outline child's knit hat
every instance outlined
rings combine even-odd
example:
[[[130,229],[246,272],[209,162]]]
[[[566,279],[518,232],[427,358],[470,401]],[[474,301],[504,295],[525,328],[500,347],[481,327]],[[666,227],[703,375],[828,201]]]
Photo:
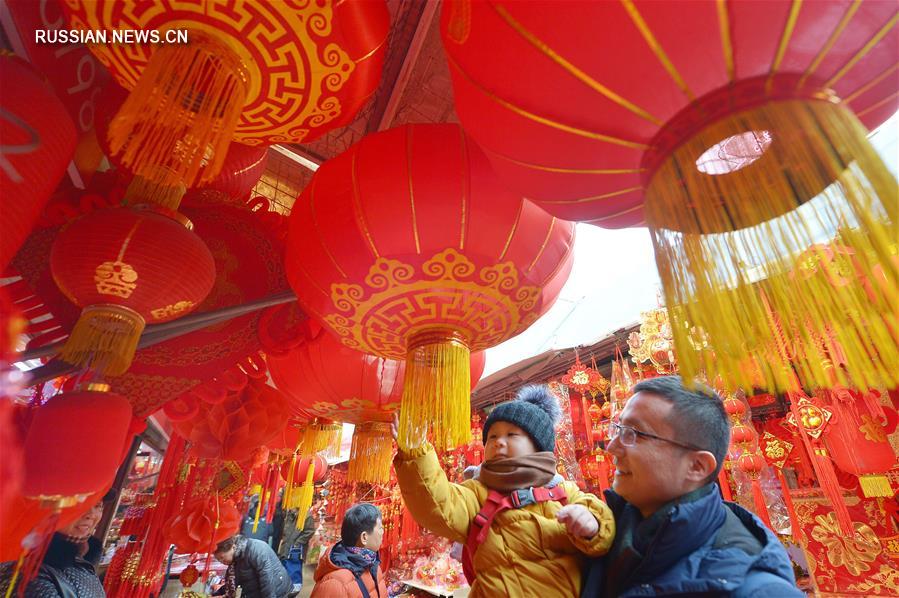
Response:
[[[555,445],[555,426],[560,416],[560,409],[557,400],[550,392],[546,385],[529,385],[521,388],[515,399],[498,405],[489,415],[484,425],[482,441],[486,444],[490,427],[497,421],[503,421],[511,423],[519,427],[527,433],[533,441],[537,451],[554,451]]]

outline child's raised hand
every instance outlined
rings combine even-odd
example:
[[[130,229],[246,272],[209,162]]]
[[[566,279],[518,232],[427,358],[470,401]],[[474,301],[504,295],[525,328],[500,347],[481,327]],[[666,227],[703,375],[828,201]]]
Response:
[[[586,538],[592,538],[599,530],[599,524],[596,518],[585,506],[576,504],[570,504],[562,507],[556,514],[557,520],[566,526],[567,531],[571,536]]]

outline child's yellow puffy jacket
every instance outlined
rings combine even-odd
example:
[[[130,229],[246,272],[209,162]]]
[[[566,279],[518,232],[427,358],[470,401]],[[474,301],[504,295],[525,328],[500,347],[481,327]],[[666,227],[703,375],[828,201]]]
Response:
[[[599,556],[607,552],[614,538],[615,526],[611,510],[594,495],[581,492],[573,482],[562,482],[568,497],[568,504],[581,504],[591,511],[599,523],[599,532],[591,539],[573,538],[554,516],[562,507],[560,502],[550,501],[504,511],[496,516],[483,544],[478,548],[473,560],[476,578],[470,594],[471,598],[504,596],[550,598],[579,596],[582,582],[581,575],[584,555]],[[457,485],[448,481],[431,446],[427,445],[396,457],[395,468],[405,504],[419,524],[437,534],[462,544],[466,542],[470,524],[485,502],[489,491],[481,482],[472,479]]]

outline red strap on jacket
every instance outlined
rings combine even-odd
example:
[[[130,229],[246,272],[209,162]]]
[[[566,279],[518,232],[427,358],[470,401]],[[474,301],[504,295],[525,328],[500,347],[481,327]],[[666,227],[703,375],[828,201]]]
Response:
[[[469,584],[474,583],[475,575],[473,559],[478,548],[485,540],[494,519],[499,513],[512,508],[520,508],[528,505],[550,501],[556,501],[566,505],[568,499],[566,491],[561,484],[553,487],[539,487],[515,491],[507,495],[503,495],[491,489],[484,504],[471,523],[466,541],[462,553],[463,572]]]

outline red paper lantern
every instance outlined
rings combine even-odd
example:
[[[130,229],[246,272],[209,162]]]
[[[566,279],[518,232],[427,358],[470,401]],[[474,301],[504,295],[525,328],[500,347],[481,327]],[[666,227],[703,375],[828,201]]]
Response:
[[[122,456],[121,452],[132,423],[132,409],[127,399],[112,392],[77,391],[62,394],[50,400],[36,411],[25,440],[24,451],[25,474],[22,491],[25,496],[43,500],[50,500],[66,506],[108,486],[114,477]]]
[[[189,198],[197,203],[242,202],[247,199],[255,185],[265,171],[269,150],[267,146],[250,146],[233,141],[229,146],[221,171],[213,180],[187,192]]]
[[[311,416],[357,424],[373,421],[390,422],[401,403],[405,368],[405,362],[380,358],[348,348],[326,329],[310,322],[307,342],[282,355],[267,355],[266,359],[272,380],[277,388],[283,391],[295,414]],[[484,368],[486,357],[482,351],[471,354],[471,389],[475,386]]]
[[[752,426],[741,423],[733,425],[731,433],[731,444],[737,447],[743,447],[754,444],[757,438],[756,430]]]
[[[191,451],[200,458],[241,461],[250,457],[254,450],[272,440],[283,428],[288,417],[287,404],[280,392],[266,384],[264,379],[251,378],[240,373],[202,385],[180,399],[196,401],[201,405],[196,416],[188,421],[172,421],[175,430],[191,443]]]
[[[483,350],[523,331],[552,305],[570,271],[574,225],[557,220],[498,185],[485,158],[456,125],[409,125],[366,137],[343,154],[323,164],[292,210],[287,262],[288,276],[304,310],[334,332],[346,346],[389,359],[407,360],[406,385],[400,419],[400,439],[423,433],[426,422],[435,426],[434,439],[439,447],[466,444],[469,434],[469,351]]]
[[[123,374],[130,364],[146,322],[157,323],[169,321],[193,311],[207,297],[215,279],[215,266],[209,250],[190,229],[191,224],[185,219],[180,222],[149,209],[118,208],[98,210],[71,223],[57,237],[50,254],[50,266],[54,279],[62,292],[83,310],[62,352],[63,359],[113,375]]]
[[[464,128],[485,151],[501,180],[557,217],[611,227],[648,224],[671,318],[679,370],[688,379],[702,370],[723,375],[731,386],[751,387],[753,379],[737,364],[750,354],[769,389],[792,390],[792,365],[820,360],[819,350],[809,345],[794,361],[767,350],[777,342],[775,319],[798,324],[806,335],[834,331],[847,357],[846,377],[866,387],[899,385],[899,341],[892,327],[899,267],[884,262],[885,288],[858,283],[836,287],[787,277],[790,260],[824,236],[840,234],[866,272],[872,272],[894,242],[898,217],[894,179],[866,138],[866,131],[885,121],[899,106],[894,70],[899,43],[895,6],[887,2],[634,2],[477,2],[450,0],[442,4],[441,34],[452,77],[456,112]],[[800,383],[812,387],[828,387],[829,377],[811,367]],[[696,328],[706,333],[708,343],[695,343]],[[752,293],[751,286],[764,288],[766,299]]]
[[[166,536],[176,547],[179,553],[211,553],[220,542],[239,532],[242,515],[231,501],[222,500],[217,496],[208,496],[193,500],[184,506],[180,512],[166,524]]]
[[[313,468],[313,473],[312,482],[317,483],[324,482],[327,476],[328,466],[326,459],[320,455],[317,454],[310,458],[299,458],[295,461],[293,482],[300,483],[306,480],[311,462]],[[281,465],[280,472],[282,479],[287,480],[289,474],[290,462],[288,461]]]
[[[0,55],[0,80],[6,82],[0,101],[0,136],[3,140],[2,158],[0,162],[0,210],[3,222],[3,231],[0,237],[0,270],[4,269],[32,229],[48,199],[64,174],[74,152],[76,143],[76,130],[64,106],[29,64],[11,54]]]
[[[234,140],[252,145],[285,142],[307,142],[336,127],[347,125],[378,86],[389,27],[389,16],[384,1],[317,2],[301,4],[255,0],[218,3],[198,11],[195,2],[170,1],[164,10],[116,10],[110,3],[75,0],[64,4],[72,28],[84,30],[130,30],[159,32],[164,37],[171,28],[188,32],[189,43],[144,44],[91,43],[90,49],[123,86],[133,91],[111,125],[111,148],[138,175],[192,186],[212,179],[221,169],[227,144]]]

